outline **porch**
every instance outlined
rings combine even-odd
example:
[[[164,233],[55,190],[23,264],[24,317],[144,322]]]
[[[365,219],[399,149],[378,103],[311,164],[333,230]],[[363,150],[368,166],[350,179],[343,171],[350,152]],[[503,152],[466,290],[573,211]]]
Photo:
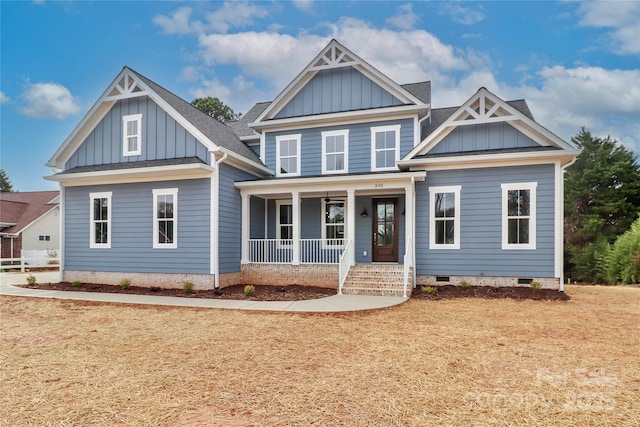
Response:
[[[412,281],[413,268],[415,209],[415,182],[424,180],[426,172],[394,172],[374,174],[277,179],[266,181],[236,182],[236,186],[240,191],[242,202],[241,216],[242,220],[241,262],[243,271],[260,270],[287,276],[286,272],[305,271],[312,267],[323,271],[322,276],[331,276],[326,286],[335,287],[341,293],[350,271],[354,265],[393,265],[400,267],[403,285]]]

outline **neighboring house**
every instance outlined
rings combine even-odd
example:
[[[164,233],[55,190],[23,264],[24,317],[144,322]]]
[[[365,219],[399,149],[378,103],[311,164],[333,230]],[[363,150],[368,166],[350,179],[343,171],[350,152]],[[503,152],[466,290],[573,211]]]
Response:
[[[1,258],[21,258],[21,250],[57,251],[60,247],[59,191],[43,191],[41,192],[6,192],[0,193],[0,231],[1,245],[0,250]]]
[[[61,171],[47,178],[61,183],[64,279],[116,283],[124,276],[139,284],[178,286],[187,280],[204,289],[240,283],[340,286],[353,293],[401,293],[405,285],[461,283],[513,286],[538,280],[545,288],[561,288],[563,273],[563,171],[580,152],[535,121],[524,100],[506,102],[482,87],[460,107],[432,109],[430,82],[399,85],[333,39],[272,102],[258,103],[238,121],[221,124],[138,73],[125,67],[47,164]]]

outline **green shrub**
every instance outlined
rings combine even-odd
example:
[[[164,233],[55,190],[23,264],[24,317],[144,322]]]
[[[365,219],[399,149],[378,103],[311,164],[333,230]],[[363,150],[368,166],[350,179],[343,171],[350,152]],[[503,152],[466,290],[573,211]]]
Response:
[[[620,282],[628,284],[636,283],[640,283],[640,216],[626,232],[618,237],[614,243],[608,258],[607,278],[610,283],[616,283]]]
[[[462,290],[465,291],[469,289],[470,289],[471,286],[467,281],[463,280],[464,281],[461,281],[459,285]]]
[[[428,286],[423,286],[422,285],[421,290],[424,295],[434,295],[436,294],[438,290],[436,287]]]
[[[26,280],[29,285],[33,285],[37,284],[37,280],[36,277],[31,274],[28,276],[27,276]]]
[[[534,291],[539,291],[542,287],[541,283],[537,281],[532,281],[529,285],[530,288]]]
[[[255,287],[252,285],[246,285],[243,290],[244,295],[246,296],[250,296],[254,294],[255,294]]]
[[[119,284],[122,289],[128,289],[131,285],[131,280],[127,278],[124,278],[120,280]]]
[[[193,293],[194,289],[194,284],[191,282],[185,282],[183,285],[182,289],[184,293],[189,294]]]
[[[71,284],[73,288],[78,288],[82,286],[82,282],[78,280],[74,280]]]

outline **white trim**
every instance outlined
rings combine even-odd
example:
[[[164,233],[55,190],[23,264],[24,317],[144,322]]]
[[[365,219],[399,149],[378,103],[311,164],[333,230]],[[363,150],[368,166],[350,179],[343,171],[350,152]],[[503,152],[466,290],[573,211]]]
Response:
[[[60,184],[60,191],[59,195],[60,199],[59,206],[60,210],[59,223],[59,234],[60,232],[59,240],[60,244],[59,261],[59,281],[62,282],[64,273],[65,265],[65,246],[66,242],[65,229],[65,220],[66,190],[64,186]]]
[[[207,178],[212,175],[214,168],[203,163],[192,163],[188,164],[134,168],[63,174],[58,174],[44,177],[44,179],[58,182],[68,187],[104,184],[147,182]]]
[[[266,144],[265,140],[266,136],[264,132],[263,131],[260,135],[260,152],[259,157],[260,155],[260,161],[261,161],[266,164]]]
[[[347,201],[343,198],[337,198],[335,199],[331,199],[329,203],[326,202],[326,200],[322,199],[321,206],[321,237],[323,240],[323,248],[339,248],[343,247],[347,240],[348,233],[347,228],[347,220],[348,206]],[[344,244],[340,245],[333,245],[329,244],[327,239],[329,239],[326,234],[326,230],[327,226],[338,226],[333,224],[327,224],[326,219],[326,208],[327,204],[335,204],[339,203],[343,204],[343,239],[332,238],[331,240],[342,240]]]
[[[555,254],[554,258],[555,264],[554,273],[556,277],[560,279],[560,290],[564,291],[564,184],[564,174],[560,162],[556,162],[554,171],[555,175],[554,190],[554,250]]]
[[[423,168],[429,170],[463,169],[493,167],[533,164],[548,164],[560,160],[563,166],[568,164],[574,161],[576,157],[580,154],[581,150],[550,150],[548,151],[526,151],[514,153],[472,154],[467,155],[421,158],[402,160],[398,161],[398,166],[402,168]]]
[[[126,115],[122,117],[122,152],[124,157],[141,155],[142,149],[142,114],[134,114],[130,115]],[[128,132],[128,124],[135,121],[136,125],[137,133],[129,135]],[[136,137],[136,144],[135,149],[131,150],[129,144],[129,138],[133,138]]]
[[[455,186],[439,186],[429,187],[429,232],[430,238],[429,245],[429,249],[435,250],[440,249],[450,249],[459,250],[461,238],[460,234],[461,212],[461,185]],[[453,219],[454,223],[454,244],[440,244],[436,243],[436,228],[435,205],[435,195],[441,193],[454,193],[454,201],[455,215],[451,218],[447,218],[447,220]]]
[[[93,192],[89,194],[90,203],[89,206],[89,248],[94,249],[107,249],[111,248],[112,237],[112,192]],[[107,226],[107,243],[95,243],[95,226],[96,220],[94,217],[94,199],[107,199],[107,218],[106,222]]]
[[[288,135],[280,135],[276,136],[276,176],[280,177],[297,176],[301,176],[301,134],[292,134]],[[281,172],[281,163],[280,146],[283,141],[295,141],[296,153],[296,172],[292,172],[284,173]],[[286,156],[289,158],[293,158],[293,156]]]
[[[371,138],[371,171],[382,171],[397,170],[397,163],[400,159],[400,135],[401,125],[378,126],[374,126],[370,128]],[[377,167],[376,154],[379,151],[392,151],[389,149],[376,149],[376,134],[382,132],[388,132],[390,131],[395,132],[395,145],[394,149],[395,155],[394,166],[390,167]]]
[[[153,199],[153,249],[176,249],[178,240],[178,188],[169,188],[165,189],[152,189]],[[173,196],[173,216],[170,221],[173,222],[173,238],[171,243],[160,243],[158,239],[159,229],[159,219],[157,214],[158,210],[158,196]]]
[[[519,183],[511,183],[501,184],[502,194],[502,250],[535,250],[536,248],[537,221],[536,202],[537,197],[536,194],[537,182],[523,182]],[[530,190],[529,223],[529,242],[525,244],[513,244],[508,242],[508,192],[517,190]]]
[[[322,174],[348,173],[349,169],[348,162],[349,164],[349,129],[343,129],[345,130],[321,131],[322,147]],[[343,136],[343,152],[335,151],[331,153],[327,153],[326,149],[327,137],[336,137],[338,136]],[[327,170],[327,155],[332,154],[336,155],[342,153],[343,157],[343,168],[341,169]]]
[[[286,130],[303,129],[337,125],[345,125],[357,123],[366,123],[374,121],[391,120],[398,120],[406,118],[415,118],[416,114],[423,110],[429,110],[429,105],[409,105],[371,109],[307,116],[296,117],[284,119],[273,119],[266,122],[254,122],[247,125],[257,130],[267,130],[271,132],[282,130]]]

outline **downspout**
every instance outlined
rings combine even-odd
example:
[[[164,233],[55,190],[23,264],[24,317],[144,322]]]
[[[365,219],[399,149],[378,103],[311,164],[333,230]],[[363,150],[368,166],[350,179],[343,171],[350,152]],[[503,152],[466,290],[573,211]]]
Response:
[[[215,162],[213,181],[211,184],[211,233],[212,239],[211,264],[211,272],[214,276],[214,287],[216,291],[220,288],[219,267],[219,183],[219,171],[220,165],[227,157],[227,153],[223,153],[222,157]],[[219,147],[211,152],[215,160],[216,153],[221,152]]]
[[[561,177],[558,178],[562,181],[561,190],[562,188],[561,202],[559,208],[561,212],[559,216],[562,221],[562,259],[564,264],[564,176],[566,169],[577,161],[577,155],[571,161],[564,165],[560,166]],[[561,264],[562,273],[560,279],[560,292],[564,292],[564,283],[565,279],[564,274],[564,266],[565,265]]]

